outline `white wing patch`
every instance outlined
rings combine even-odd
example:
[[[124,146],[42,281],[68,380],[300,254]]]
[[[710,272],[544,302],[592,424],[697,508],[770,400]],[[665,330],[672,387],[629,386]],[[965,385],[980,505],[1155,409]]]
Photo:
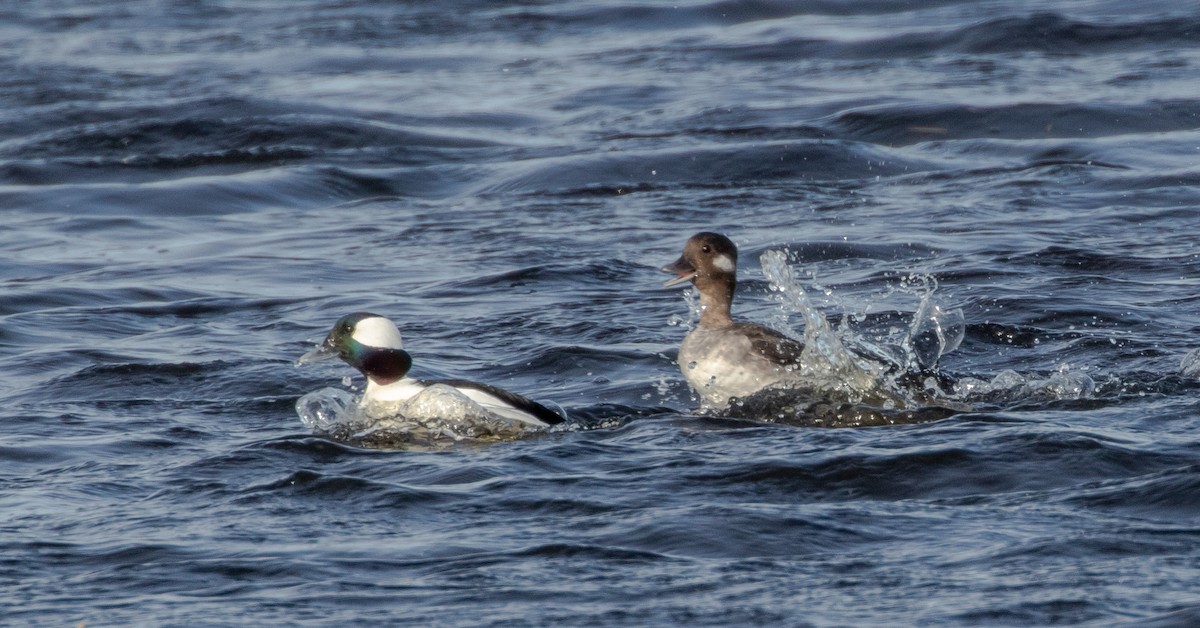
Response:
[[[715,267],[725,272],[735,272],[736,268],[736,263],[730,256],[723,254],[714,257],[713,263]]]
[[[356,325],[352,335],[353,339],[366,346],[379,348],[402,349],[402,342],[400,333],[393,322],[383,317],[372,317],[360,320]]]
[[[458,391],[487,411],[504,418],[536,426],[543,426],[546,424],[536,417],[524,411],[510,405],[506,402],[484,391],[470,388],[460,388]]]

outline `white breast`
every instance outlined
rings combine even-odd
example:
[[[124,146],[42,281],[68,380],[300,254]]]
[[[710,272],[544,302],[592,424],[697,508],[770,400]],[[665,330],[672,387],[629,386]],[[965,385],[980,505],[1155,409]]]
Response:
[[[685,379],[700,396],[705,407],[722,408],[727,406],[731,397],[745,397],[767,387],[793,377],[791,373],[754,352],[751,342],[743,335],[727,330],[712,330],[698,327],[686,336],[679,351],[679,364]]]
[[[424,385],[413,379],[406,377],[398,381],[384,385],[377,384],[369,380],[363,399],[364,403],[377,402],[389,403],[407,401],[424,390]]]

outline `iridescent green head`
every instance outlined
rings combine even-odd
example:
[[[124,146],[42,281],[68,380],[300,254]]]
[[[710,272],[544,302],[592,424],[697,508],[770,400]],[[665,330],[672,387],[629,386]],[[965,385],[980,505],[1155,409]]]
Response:
[[[383,316],[364,312],[358,312],[344,316],[337,321],[323,342],[300,358],[300,364],[323,360],[337,356],[360,371],[372,381],[379,384],[387,384],[402,378],[411,367],[411,357],[403,350],[400,333],[394,323]]]

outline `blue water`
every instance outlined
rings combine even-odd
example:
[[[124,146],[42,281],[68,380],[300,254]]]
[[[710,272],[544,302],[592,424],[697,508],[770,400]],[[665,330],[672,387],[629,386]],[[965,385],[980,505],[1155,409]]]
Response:
[[[916,2],[624,1],[513,3],[254,2],[86,2],[67,0],[0,7],[0,409],[0,617],[14,625],[947,625],[1191,626],[1200,620],[1200,360],[1188,353],[1200,346],[1200,10],[1182,2],[1067,1]],[[964,318],[963,344],[940,360],[943,371],[976,387],[968,407],[947,419],[834,430],[756,416],[702,416],[673,359],[689,320],[689,301],[658,272],[698,230],[723,231],[742,247],[737,315],[804,334],[804,315],[782,306],[758,261],[768,251],[786,251],[799,288],[840,333],[893,338],[929,295]],[[398,321],[419,374],[477,378],[565,408],[569,428],[512,440],[429,443],[343,438],[306,428],[295,407],[301,396],[329,387],[352,392],[363,383],[345,364],[292,365],[341,315],[366,309]]]

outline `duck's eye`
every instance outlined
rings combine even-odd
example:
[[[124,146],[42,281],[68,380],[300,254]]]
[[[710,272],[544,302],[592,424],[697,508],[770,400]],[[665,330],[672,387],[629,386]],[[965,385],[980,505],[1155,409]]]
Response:
[[[711,247],[707,245],[706,245],[702,247],[702,252],[707,253],[711,252]]]

